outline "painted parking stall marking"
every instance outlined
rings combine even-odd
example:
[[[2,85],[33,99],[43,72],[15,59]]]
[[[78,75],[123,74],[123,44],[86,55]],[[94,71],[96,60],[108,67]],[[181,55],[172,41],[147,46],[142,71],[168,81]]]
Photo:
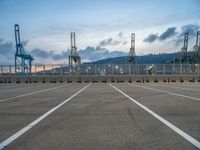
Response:
[[[174,131],[181,136],[186,140],[195,146],[200,149],[200,142],[188,134],[177,127],[162,117],[151,110],[134,99],[126,94],[116,87],[111,84],[109,84],[109,85],[122,94],[130,100],[139,106],[150,114],[164,124]]]
[[[52,113],[62,106],[66,103],[72,99],[77,95],[83,91],[91,85],[89,84],[87,85],[76,93],[72,95],[72,96],[65,100],[61,103],[58,105],[54,107],[38,118],[32,122],[22,129],[17,132],[7,139],[1,143],[0,144],[0,150],[4,148],[4,147],[8,145],[12,142],[18,138],[26,132],[36,125],[51,114]]]

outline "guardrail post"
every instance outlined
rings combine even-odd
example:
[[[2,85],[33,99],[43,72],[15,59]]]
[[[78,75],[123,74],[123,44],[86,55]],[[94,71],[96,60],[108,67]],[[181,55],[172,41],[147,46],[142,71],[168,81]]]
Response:
[[[88,77],[88,65],[86,65],[86,74]]]
[[[61,64],[60,66],[60,74],[62,77],[63,73],[63,69]]]
[[[146,63],[146,75],[148,75],[148,65]]]
[[[3,66],[1,64],[1,74],[3,74]]]
[[[120,73],[122,76],[123,72],[123,67],[121,63],[120,67],[121,65],[120,70],[121,68]]]
[[[199,72],[200,66],[199,68],[200,65],[198,65],[198,75],[200,74],[200,70]]]
[[[79,63],[77,67],[78,73],[78,77],[79,75],[79,67],[80,69]]]
[[[96,75],[96,64],[94,64],[94,65],[95,77]]]
[[[71,65],[69,65],[68,68],[69,75],[71,76]]]
[[[165,64],[163,64],[163,75],[165,75]]]
[[[9,74],[11,77],[11,65],[9,65]]]
[[[111,73],[113,76],[113,69],[114,65],[112,63],[111,67],[112,71]]]
[[[43,73],[44,71],[43,75],[46,75],[45,65],[43,65]]]
[[[182,75],[182,64],[180,64],[180,75]]]
[[[53,75],[53,68],[54,68],[52,64],[51,68],[52,66],[51,75]]]
[[[36,71],[37,73],[36,67],[35,65],[35,75],[37,74]]]

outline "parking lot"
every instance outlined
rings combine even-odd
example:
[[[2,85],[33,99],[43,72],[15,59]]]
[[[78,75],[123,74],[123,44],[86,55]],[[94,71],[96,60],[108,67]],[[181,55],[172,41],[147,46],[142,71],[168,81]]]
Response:
[[[167,150],[165,149],[187,150],[200,149],[200,83],[165,83],[161,82],[159,83],[50,83],[43,84],[37,83],[33,84],[0,84],[0,149],[11,150],[70,150],[128,150],[132,149],[141,150]]]

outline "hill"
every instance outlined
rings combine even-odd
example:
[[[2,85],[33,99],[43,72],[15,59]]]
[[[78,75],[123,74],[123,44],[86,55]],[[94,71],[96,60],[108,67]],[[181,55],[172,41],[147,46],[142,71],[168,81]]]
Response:
[[[168,54],[165,53],[161,54],[150,54],[141,56],[137,56],[137,63],[140,64],[169,64],[172,59],[178,54],[176,53],[170,53]],[[128,62],[126,62],[127,56],[122,56],[124,57],[117,57],[104,59],[100,60],[87,63],[84,64],[124,64]]]

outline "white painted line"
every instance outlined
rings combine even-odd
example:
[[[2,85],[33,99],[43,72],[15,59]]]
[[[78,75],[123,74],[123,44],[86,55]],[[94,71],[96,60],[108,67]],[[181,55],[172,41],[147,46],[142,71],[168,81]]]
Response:
[[[0,150],[1,150],[6,146],[8,145],[12,142],[18,138],[33,127],[34,126],[36,125],[52,113],[62,106],[73,98],[84,90],[91,85],[89,84],[87,85],[76,93],[72,95],[72,96],[65,100],[61,103],[54,107],[44,114],[29,124],[25,127],[20,130],[7,139],[1,143],[0,144]]]
[[[180,129],[165,119],[154,112],[134,99],[123,92],[116,87],[111,84],[108,84],[112,87],[119,92],[132,101],[146,111],[160,121],[174,131],[185,139],[189,142],[195,146],[200,149],[200,142],[196,140],[196,139],[189,135],[185,132]]]
[[[0,102],[2,102],[10,100],[17,98],[19,98],[31,95],[39,93],[48,91],[52,90],[66,86],[67,85],[62,85],[64,86],[59,86],[55,87],[42,90],[34,92],[29,93],[16,96],[8,98],[2,99],[1,98]]]
[[[141,87],[142,88],[151,90],[159,92],[166,93],[168,94],[177,96],[187,98],[194,100],[200,101],[200,98],[193,97],[181,94],[171,92],[157,89],[148,87],[135,84],[132,84],[128,83],[129,85],[134,86]]]
[[[41,86],[45,87],[44,83],[43,85],[30,86],[20,87],[21,88],[17,87],[13,87],[18,89],[6,89],[0,90],[0,92],[8,92],[15,91],[23,89],[25,89],[29,88],[27,89],[37,87],[43,87]]]
[[[194,91],[200,92],[200,90],[190,88],[186,88],[178,86],[174,86],[170,85],[172,86],[164,85],[163,84],[161,85],[154,84],[154,85],[159,87],[160,86],[172,88],[181,89],[185,90]]]

